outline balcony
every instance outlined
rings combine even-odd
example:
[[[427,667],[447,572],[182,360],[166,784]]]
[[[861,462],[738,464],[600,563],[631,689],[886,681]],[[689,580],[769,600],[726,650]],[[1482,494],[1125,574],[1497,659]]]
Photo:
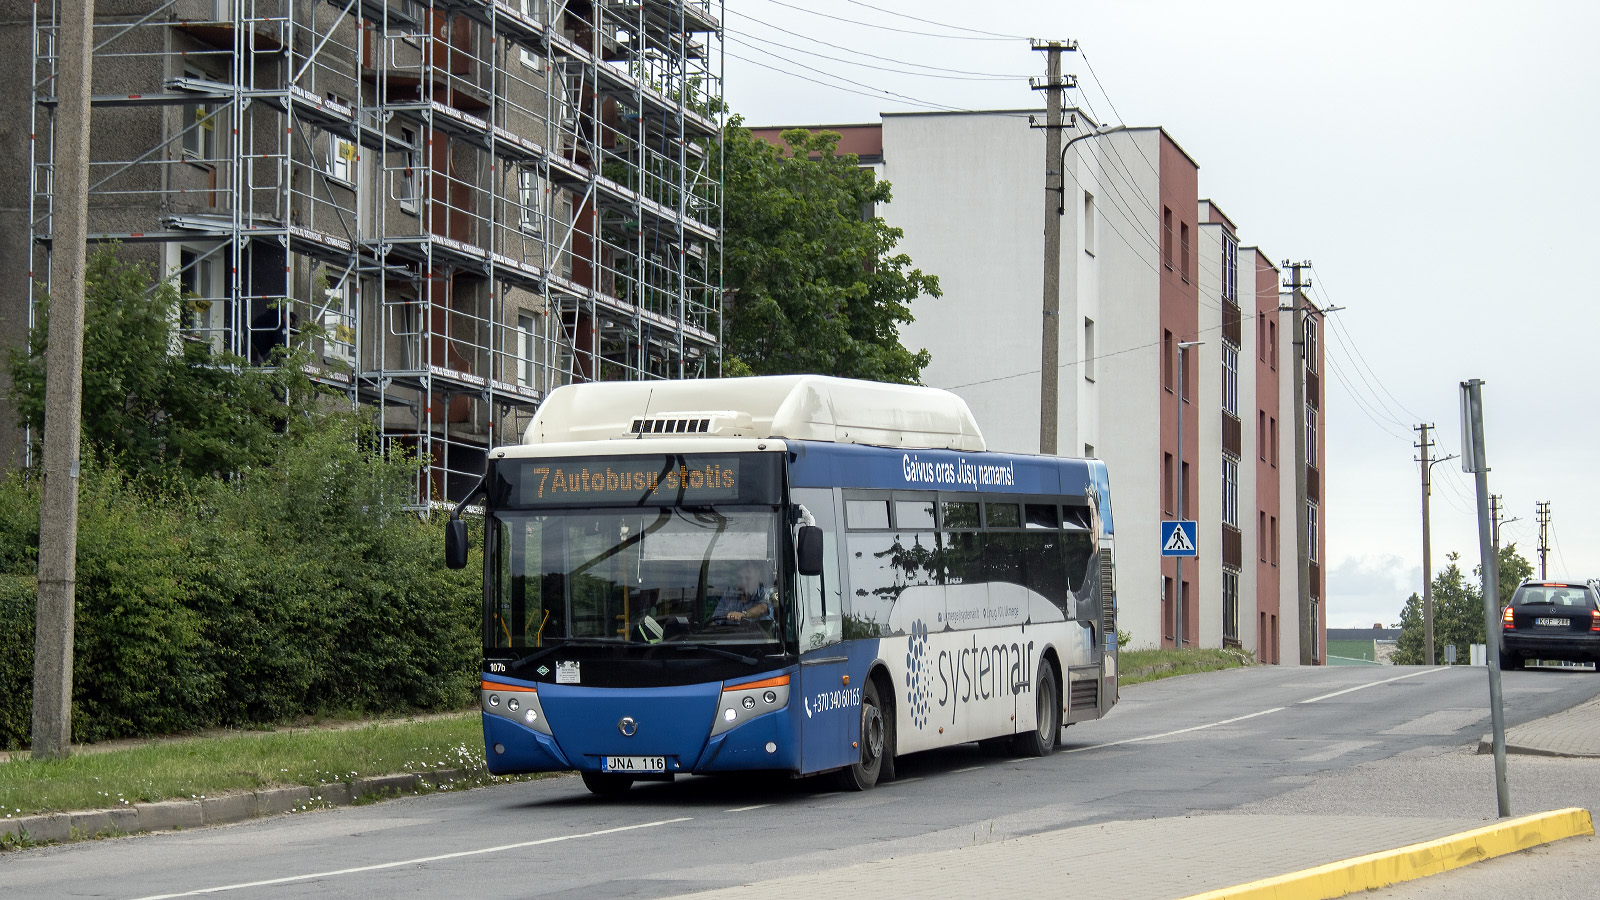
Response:
[[[1320,485],[1320,472],[1316,466],[1307,464],[1306,473],[1307,496],[1309,500],[1316,502],[1320,502],[1321,498]]]
[[[1238,528],[1224,523],[1222,527],[1222,563],[1224,567],[1230,567],[1235,570],[1242,570],[1242,533]]]
[[[1222,414],[1222,448],[1225,453],[1229,454],[1236,460],[1241,458],[1242,452],[1242,428],[1240,419],[1224,410]]]

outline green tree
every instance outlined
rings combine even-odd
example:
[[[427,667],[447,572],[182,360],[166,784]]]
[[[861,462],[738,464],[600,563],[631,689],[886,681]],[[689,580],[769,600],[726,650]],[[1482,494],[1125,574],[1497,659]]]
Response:
[[[305,415],[314,403],[315,390],[292,351],[274,371],[250,370],[240,357],[214,353],[208,343],[180,340],[175,328],[183,299],[170,281],[156,281],[145,265],[122,261],[112,247],[91,256],[86,275],[82,416],[84,444],[101,453],[113,455],[130,475],[149,477],[228,475],[272,460],[277,438],[291,420]],[[10,362],[14,398],[21,425],[31,427],[36,438],[42,434],[45,402],[45,358],[49,303],[42,299],[26,352],[11,351]]]
[[[1448,555],[1449,564],[1435,576],[1433,581],[1435,660],[1443,662],[1445,645],[1454,644],[1457,648],[1458,664],[1470,663],[1469,645],[1485,643],[1485,616],[1481,587],[1482,579],[1481,566],[1474,567],[1471,581],[1459,566],[1459,554],[1453,552]],[[1416,665],[1426,662],[1422,598],[1414,593],[1409,597],[1401,614],[1401,633],[1393,660],[1395,664]],[[1531,563],[1516,552],[1515,543],[1500,548],[1499,583],[1501,604],[1507,602],[1521,580],[1532,573]]]
[[[783,132],[784,149],[755,138],[736,115],[726,126],[724,138],[725,212],[723,267],[727,296],[724,315],[725,375],[813,373],[915,384],[931,358],[926,350],[911,352],[900,343],[899,326],[914,321],[909,304],[920,296],[941,297],[937,278],[913,267],[909,255],[893,252],[903,233],[869,211],[890,200],[890,185],[861,167],[855,154],[838,155],[839,133],[798,129]]]

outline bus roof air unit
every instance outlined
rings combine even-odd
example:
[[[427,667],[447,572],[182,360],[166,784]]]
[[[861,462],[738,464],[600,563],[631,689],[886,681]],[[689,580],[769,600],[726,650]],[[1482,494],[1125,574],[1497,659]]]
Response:
[[[671,437],[728,437],[827,441],[909,449],[943,449],[977,452],[987,448],[966,401],[951,392],[926,387],[869,382],[812,375],[672,381],[599,382],[560,386],[547,397],[525,434],[523,444]]]

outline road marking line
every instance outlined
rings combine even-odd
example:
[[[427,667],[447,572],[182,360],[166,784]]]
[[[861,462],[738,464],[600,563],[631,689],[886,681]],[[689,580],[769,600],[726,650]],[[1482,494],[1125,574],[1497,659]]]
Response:
[[[1376,686],[1444,670],[1450,667],[1446,666],[1425,670],[1357,686],[1299,701],[1302,704],[1307,704]]]
[[[367,872],[505,851],[584,838],[593,837],[689,821],[691,816],[618,827],[580,834],[566,835],[505,845],[343,869],[199,889],[183,892],[146,896],[137,900],[163,900],[324,878]]]
[[[1157,734],[1148,735],[1077,748],[1059,751],[1063,753],[1074,753],[1138,742],[1147,741],[1210,728],[1233,723],[1281,711],[1285,707],[1277,707],[1219,721]]]
[[[980,770],[986,767],[980,765],[953,770],[948,774],[955,774]]]
[[[773,804],[769,803],[765,803],[726,810],[725,812],[732,813],[749,811],[772,806]]]

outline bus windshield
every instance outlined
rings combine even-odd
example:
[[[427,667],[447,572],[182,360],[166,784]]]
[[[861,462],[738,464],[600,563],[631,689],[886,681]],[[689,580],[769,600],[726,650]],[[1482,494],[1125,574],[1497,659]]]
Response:
[[[644,645],[695,644],[764,644],[778,641],[784,608],[777,581],[781,531],[776,507],[667,506],[629,509],[498,511],[489,518],[493,532],[491,606],[485,637],[486,648],[543,648],[570,642]]]

